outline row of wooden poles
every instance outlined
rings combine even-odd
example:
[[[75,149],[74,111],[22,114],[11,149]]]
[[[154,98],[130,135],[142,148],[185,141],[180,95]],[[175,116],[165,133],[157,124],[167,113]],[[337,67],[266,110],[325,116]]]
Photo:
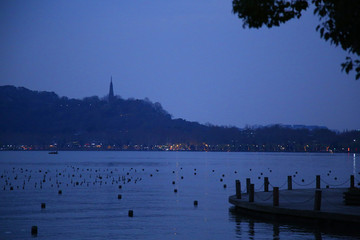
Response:
[[[320,179],[320,175],[316,175],[316,188],[314,202],[314,210],[320,210],[321,206],[321,197],[322,191],[318,189],[321,189]],[[246,178],[246,192],[248,193],[249,197],[249,202],[254,202],[255,185],[251,184],[251,180],[250,178]],[[279,187],[273,187],[273,206],[279,206]],[[236,180],[235,182],[236,186],[236,197],[237,199],[241,199],[241,184],[240,180]],[[264,192],[269,192],[269,185],[270,185],[268,177],[264,177]],[[292,176],[288,176],[287,179],[287,190],[292,190]],[[354,175],[350,175],[350,188],[354,188],[355,186],[355,180]]]

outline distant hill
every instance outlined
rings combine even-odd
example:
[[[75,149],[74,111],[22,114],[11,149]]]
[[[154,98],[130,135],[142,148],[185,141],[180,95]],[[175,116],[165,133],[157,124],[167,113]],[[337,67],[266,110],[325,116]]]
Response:
[[[360,135],[358,131],[339,133],[334,132],[322,127],[290,126],[275,125],[265,127],[240,129],[232,127],[208,126],[182,119],[173,119],[169,113],[163,109],[160,103],[153,103],[148,100],[124,99],[116,97],[110,102],[105,99],[100,99],[96,96],[84,98],[83,100],[60,97],[53,92],[46,92],[32,91],[23,87],[5,86],[0,86],[0,146],[6,149],[8,145],[24,145],[47,146],[56,144],[59,149],[65,149],[82,148],[93,145],[110,146],[116,149],[154,150],[163,150],[165,145],[179,148],[179,144],[186,150],[245,151],[325,151],[331,149],[338,151],[359,151]]]
[[[51,142],[56,142],[60,144],[77,141],[82,142],[101,142],[105,144],[114,144],[118,145],[131,144],[144,144],[149,145],[171,143],[177,143],[198,144],[203,142],[214,143],[231,143],[230,139],[238,138],[241,133],[239,129],[233,128],[210,127],[180,119],[172,119],[171,115],[163,109],[160,103],[153,103],[147,100],[139,100],[131,99],[125,100],[118,97],[111,102],[94,97],[88,97],[81,100],[64,97],[60,97],[53,92],[44,92],[32,91],[22,87],[2,86],[0,90],[0,129],[1,133],[0,140],[3,144],[47,144]]]

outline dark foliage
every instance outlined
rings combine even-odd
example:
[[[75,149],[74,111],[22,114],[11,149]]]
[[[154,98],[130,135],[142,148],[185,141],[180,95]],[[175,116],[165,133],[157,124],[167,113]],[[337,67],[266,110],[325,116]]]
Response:
[[[279,125],[265,127],[240,129],[233,127],[205,126],[196,122],[191,122],[181,119],[174,119],[162,108],[160,103],[153,103],[148,100],[141,100],[116,98],[109,102],[95,97],[88,97],[81,100],[58,97],[54,92],[43,92],[31,91],[23,87],[3,86],[0,89],[0,146],[9,145],[34,145],[47,146],[55,142],[59,148],[68,149],[76,149],[89,143],[101,143],[105,146],[110,145],[122,150],[124,145],[134,150],[134,146],[143,146],[135,149],[160,149],[153,146],[157,145],[168,144],[183,144],[187,146],[187,150],[226,151],[324,151],[331,149],[338,151],[360,151],[360,131],[349,131],[340,134],[329,130],[327,128],[298,126],[287,127]]]
[[[360,56],[360,1],[356,0],[314,0],[308,1],[304,0],[233,0],[233,13],[243,20],[243,27],[255,28],[259,28],[264,25],[269,28],[282,24],[294,18],[300,18],[303,12],[309,8],[309,2],[314,6],[314,14],[318,16],[320,23],[315,29],[319,32],[321,38],[337,46],[339,45],[350,54]],[[351,56],[347,56],[344,63],[341,64],[342,70],[348,73],[353,69],[356,73],[356,79],[360,79],[360,59],[353,60]]]

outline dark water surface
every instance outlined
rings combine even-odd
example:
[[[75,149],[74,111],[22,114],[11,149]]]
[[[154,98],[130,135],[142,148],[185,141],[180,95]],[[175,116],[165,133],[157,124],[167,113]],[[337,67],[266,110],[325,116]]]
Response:
[[[356,235],[349,234],[345,232],[329,232],[313,226],[303,226],[285,221],[277,222],[256,218],[250,215],[236,212],[228,202],[229,195],[233,195],[235,191],[234,181],[239,178],[243,185],[249,176],[255,184],[255,189],[260,189],[263,182],[263,177],[267,176],[273,186],[285,187],[287,176],[292,174],[295,188],[314,187],[315,175],[321,175],[323,185],[344,187],[348,185],[349,175],[354,174],[358,183],[360,168],[360,155],[348,154],[276,153],[217,153],[195,152],[110,152],[61,152],[57,155],[50,155],[46,152],[0,152],[0,239],[229,239],[356,239]],[[31,228],[34,224],[39,227],[37,236],[31,236]],[[134,217],[128,217],[129,209],[134,211]],[[46,203],[46,208],[41,210],[41,203]],[[198,206],[194,206],[194,200],[198,200]],[[62,195],[57,193],[62,189]],[[118,199],[120,193],[122,198]]]

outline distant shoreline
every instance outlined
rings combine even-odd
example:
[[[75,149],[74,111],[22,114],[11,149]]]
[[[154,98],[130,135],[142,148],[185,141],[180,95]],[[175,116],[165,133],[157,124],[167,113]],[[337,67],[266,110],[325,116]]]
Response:
[[[34,149],[30,150],[12,149],[0,149],[0,152],[50,152],[57,151],[58,153],[65,152],[213,152],[224,153],[228,152],[237,153],[311,153],[332,154],[339,154],[337,153],[346,154],[359,154],[360,152],[354,152],[340,151],[336,152],[324,151],[216,151],[208,150],[210,151],[200,150],[132,150],[110,149]]]

